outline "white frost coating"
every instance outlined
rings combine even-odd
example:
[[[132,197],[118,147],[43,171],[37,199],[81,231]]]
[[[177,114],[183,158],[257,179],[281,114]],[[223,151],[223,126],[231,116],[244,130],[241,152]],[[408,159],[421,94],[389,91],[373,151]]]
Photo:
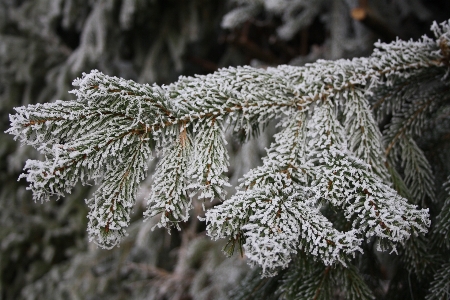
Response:
[[[317,210],[315,199],[307,197],[308,167],[304,162],[306,130],[306,113],[298,113],[285,122],[283,130],[275,136],[275,142],[268,151],[268,155],[264,160],[264,165],[252,170],[247,174],[239,192],[220,206],[210,210],[206,213],[207,227],[208,234],[215,239],[227,237],[231,237],[231,243],[242,243],[247,257],[252,265],[261,265],[264,276],[273,276],[281,268],[285,268],[291,260],[291,255],[302,249],[320,258],[327,265],[331,264],[344,255],[356,251],[362,251],[359,247],[361,240],[352,233],[342,233],[335,230],[330,222]]]
[[[226,195],[225,186],[230,186],[227,179],[223,174],[228,171],[229,159],[227,151],[225,137],[220,124],[216,119],[212,119],[200,124],[196,138],[194,143],[195,147],[193,156],[190,161],[187,176],[194,182],[187,187],[200,192],[199,199],[208,199],[212,201],[215,198],[224,199]]]
[[[344,127],[349,136],[348,147],[356,156],[371,166],[372,170],[386,182],[389,182],[389,176],[385,165],[386,161],[383,151],[382,136],[380,131],[375,121],[368,102],[362,90],[352,90],[347,93],[339,93],[342,104],[345,117]]]
[[[145,218],[150,218],[155,216],[161,214],[160,222],[155,226],[168,228],[173,224],[180,230],[178,223],[187,221],[189,216],[189,210],[193,207],[186,192],[188,158],[192,150],[192,142],[190,136],[183,128],[178,137],[171,146],[165,148],[162,159],[158,163],[153,177],[154,181],[152,189],[147,201],[147,209],[144,213]]]
[[[93,180],[101,186],[87,203],[90,209],[88,231],[91,240],[106,248],[114,247],[126,233],[137,187],[146,175],[147,164],[154,153],[161,154],[154,176],[154,184],[148,199],[147,219],[160,214],[159,227],[177,227],[188,219],[192,195],[198,193],[200,199],[224,198],[228,160],[223,132],[230,127],[240,140],[249,140],[268,120],[279,119],[282,128],[269,148],[261,166],[245,175],[236,195],[206,212],[207,232],[213,239],[230,238],[229,251],[236,245],[242,246],[251,263],[262,266],[265,275],[270,276],[286,266],[297,251],[305,251],[329,265],[337,261],[344,262],[345,256],[361,250],[359,245],[363,239],[374,236],[389,243],[402,242],[412,234],[426,231],[430,223],[428,212],[410,204],[391,187],[384,163],[389,152],[402,157],[406,183],[416,197],[432,196],[432,178],[426,159],[411,137],[422,132],[421,114],[438,107],[443,84],[438,82],[433,90],[421,91],[433,103],[418,112],[411,106],[428,104],[424,102],[401,100],[398,108],[395,100],[399,96],[383,98],[383,93],[400,90],[399,86],[412,79],[427,76],[443,78],[448,71],[450,24],[434,25],[435,39],[425,38],[416,42],[397,41],[390,44],[379,44],[371,57],[349,60],[321,61],[301,67],[286,66],[264,69],[244,67],[222,69],[206,76],[182,77],[175,83],[164,87],[144,85],[103,74],[95,70],[74,81],[76,100],[18,107],[15,115],[10,116],[11,128],[7,131],[23,144],[32,145],[45,156],[44,161],[27,161],[24,175],[37,202],[69,193],[77,182],[88,183]],[[386,130],[387,148],[383,154],[377,125],[368,105],[373,104],[380,116],[393,115],[392,125]],[[318,208],[324,203],[342,213],[349,229],[345,232],[337,231]],[[378,103],[375,99],[387,99]]]
[[[145,140],[141,140],[136,143],[124,157],[124,168],[116,168],[108,170],[99,189],[94,193],[93,198],[86,200],[90,210],[88,217],[89,221],[88,226],[89,240],[94,242],[104,248],[110,249],[120,243],[122,237],[126,236],[126,229],[130,222],[130,214],[136,200],[136,195],[139,183],[145,178],[145,172],[147,169],[147,163],[151,155],[150,149],[144,145]]]
[[[368,237],[375,236],[395,242],[403,240],[409,237],[411,233],[416,231],[425,232],[430,224],[428,210],[419,210],[413,205],[409,204],[407,200],[398,195],[396,191],[384,183],[378,175],[369,171],[371,167],[347,150],[347,143],[340,138],[344,130],[337,119],[335,109],[330,101],[321,106],[317,107],[312,119],[309,144],[313,150],[309,153],[310,158],[318,161],[317,165],[313,168],[316,175],[310,190],[318,201],[324,199],[334,206],[342,208],[347,219],[353,219],[352,227]]]
[[[224,204],[207,212],[208,234],[215,239],[228,236],[244,240],[243,246],[246,255],[252,265],[261,265],[264,276],[274,276],[279,269],[287,267],[293,254],[301,250],[310,252],[313,256],[318,256],[326,265],[330,265],[336,261],[340,261],[344,255],[357,251],[362,251],[359,246],[361,239],[356,237],[354,232],[345,233],[337,231],[329,221],[321,215],[320,211],[314,206],[315,202],[307,199],[302,191],[302,186],[296,185],[284,174],[278,174],[274,179],[275,183],[254,189],[249,193],[239,192]]]

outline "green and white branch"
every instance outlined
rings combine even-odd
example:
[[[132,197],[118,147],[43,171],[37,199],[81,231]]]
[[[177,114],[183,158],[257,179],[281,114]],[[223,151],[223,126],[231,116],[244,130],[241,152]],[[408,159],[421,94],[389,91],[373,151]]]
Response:
[[[448,100],[450,48],[450,22],[433,25],[434,37],[405,42],[398,40],[389,44],[378,43],[371,57],[349,60],[321,61],[301,67],[285,66],[263,69],[249,67],[227,68],[205,76],[183,77],[169,86],[148,85],[105,75],[95,70],[74,81],[76,100],[18,107],[15,115],[11,115],[11,128],[7,131],[22,143],[33,146],[44,155],[44,161],[28,161],[23,176],[29,182],[36,201],[47,201],[52,197],[66,195],[79,182],[87,184],[93,181],[101,186],[88,202],[90,209],[88,231],[92,240],[102,247],[109,248],[118,244],[126,232],[139,183],[146,177],[148,161],[159,156],[145,216],[159,218],[158,227],[180,227],[178,223],[187,221],[194,201],[220,199],[224,202],[206,211],[207,232],[213,239],[229,238],[228,250],[233,251],[236,242],[252,264],[261,266],[264,275],[270,276],[287,267],[295,253],[304,252],[319,259],[328,267],[338,261],[344,265],[347,257],[362,251],[361,242],[374,236],[383,245],[394,245],[420,232],[425,233],[430,224],[428,210],[415,206],[425,197],[434,198],[433,176],[430,165],[414,140],[420,134],[424,116],[437,110]],[[231,129],[242,142],[252,138],[270,120],[279,120],[282,129],[276,136],[262,165],[246,174],[237,194],[226,200],[224,187],[228,185],[225,175],[228,167],[228,157],[224,132]],[[434,90],[426,89],[414,99],[404,99],[401,92],[405,85],[420,81],[424,78],[434,82]],[[326,204],[344,216],[349,228],[341,232],[323,215],[321,209]],[[371,108],[372,103],[379,117],[392,116],[392,121],[383,138]],[[398,180],[403,181],[411,196],[411,203],[394,189]],[[388,161],[401,162],[399,175],[392,182]],[[357,287],[366,295],[365,287]],[[350,270],[343,273],[353,276]],[[399,104],[392,104],[400,97]]]

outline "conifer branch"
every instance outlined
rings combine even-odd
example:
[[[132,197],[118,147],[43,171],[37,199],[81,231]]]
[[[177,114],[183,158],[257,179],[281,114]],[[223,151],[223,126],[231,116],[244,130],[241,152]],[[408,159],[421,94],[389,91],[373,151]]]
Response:
[[[441,268],[435,273],[434,280],[431,284],[430,290],[430,294],[427,295],[426,300],[434,300],[447,299],[450,295],[450,282],[448,279],[450,275],[450,263],[446,262],[448,263],[443,264]]]
[[[188,220],[194,195],[201,199],[225,198],[224,187],[228,184],[224,176],[228,166],[228,156],[225,146],[224,130],[230,129],[244,141],[259,133],[260,126],[278,118],[282,127],[261,166],[245,175],[238,193],[206,212],[207,233],[214,239],[229,238],[231,251],[238,244],[252,264],[261,266],[264,276],[274,276],[279,270],[287,267],[296,254],[303,252],[318,258],[326,267],[339,263],[345,267],[348,263],[348,257],[362,251],[361,244],[364,239],[374,237],[382,245],[392,246],[409,238],[412,234],[425,233],[430,223],[428,210],[416,207],[391,187],[390,173],[395,175],[394,186],[399,187],[404,181],[416,203],[425,195],[433,197],[431,167],[410,133],[420,133],[421,117],[443,105],[437,98],[447,89],[450,22],[439,25],[433,25],[434,39],[425,37],[416,42],[395,41],[389,44],[377,43],[375,52],[369,57],[350,60],[326,61],[321,60],[303,67],[283,66],[263,70],[249,67],[227,68],[205,76],[183,77],[169,86],[145,85],[105,75],[95,70],[74,81],[77,100],[16,108],[16,114],[11,116],[11,128],[7,131],[24,144],[32,145],[45,155],[44,162],[28,161],[23,176],[29,181],[35,200],[44,200],[69,193],[77,182],[88,183],[93,180],[101,185],[89,201],[89,231],[90,239],[106,249],[115,246],[126,233],[138,185],[145,178],[148,161],[159,155],[152,189],[147,199],[146,218],[159,217],[158,227],[180,228],[179,224]],[[435,94],[429,89],[410,101],[402,100],[399,107],[393,106],[391,98],[401,94],[407,81],[417,82],[426,76],[434,82]],[[382,137],[368,104],[374,103],[384,115],[393,114],[394,118],[387,132],[389,139],[388,148],[384,151]],[[342,214],[349,225],[345,231],[337,229],[323,214],[321,208],[324,204]],[[401,178],[386,162],[386,157],[400,144],[405,177]],[[390,87],[394,96],[382,101],[377,96],[386,96],[385,87]]]
[[[450,175],[444,184],[446,195],[444,204],[437,218],[437,221],[433,233],[438,246],[443,247],[445,246],[448,249],[450,249]]]

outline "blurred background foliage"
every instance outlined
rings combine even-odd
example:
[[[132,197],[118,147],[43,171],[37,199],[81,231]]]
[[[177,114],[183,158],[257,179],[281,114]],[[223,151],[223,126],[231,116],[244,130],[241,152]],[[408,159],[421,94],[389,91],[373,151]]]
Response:
[[[321,58],[334,59],[370,55],[375,40],[390,42],[398,36],[403,39],[416,38],[427,33],[433,19],[439,22],[450,18],[450,2],[446,0],[235,0],[220,1],[199,0],[0,0],[0,228],[0,299],[226,299],[248,272],[245,260],[237,256],[227,260],[221,252],[222,244],[210,241],[204,234],[205,225],[194,218],[180,232],[152,231],[153,222],[142,223],[143,199],[148,192],[150,179],[142,186],[141,197],[135,209],[129,235],[119,248],[107,251],[88,243],[86,237],[87,209],[84,201],[92,191],[91,187],[78,187],[64,199],[43,204],[33,203],[24,181],[16,182],[26,159],[38,157],[32,149],[20,146],[3,132],[8,128],[10,114],[15,106],[70,99],[71,81],[92,69],[144,83],[167,84],[176,80],[179,75],[207,74],[223,67],[249,64],[258,67],[285,64],[301,65]],[[230,138],[231,167],[228,174],[233,185],[248,170],[259,163],[275,129],[270,126],[258,139],[242,145]]]

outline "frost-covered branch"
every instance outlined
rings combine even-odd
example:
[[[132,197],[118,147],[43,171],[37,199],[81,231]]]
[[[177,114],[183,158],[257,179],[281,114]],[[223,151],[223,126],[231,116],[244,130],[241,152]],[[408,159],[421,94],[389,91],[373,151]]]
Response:
[[[393,189],[385,162],[392,143],[405,146],[397,141],[402,136],[410,133],[423,112],[436,110],[440,104],[438,97],[427,94],[430,105],[422,101],[405,102],[413,108],[400,110],[404,113],[401,117],[388,101],[375,100],[387,86],[398,92],[407,80],[413,82],[427,75],[441,87],[448,86],[450,27],[449,22],[433,26],[435,39],[425,37],[416,42],[397,41],[390,44],[379,44],[371,57],[349,60],[321,61],[301,67],[286,66],[264,69],[245,67],[222,69],[207,76],[183,77],[169,86],[145,85],[103,74],[95,70],[74,81],[76,100],[16,108],[17,113],[11,116],[11,128],[7,131],[24,144],[32,145],[45,155],[44,161],[27,161],[25,175],[35,200],[46,201],[53,196],[64,196],[79,182],[86,184],[93,180],[101,186],[89,201],[89,236],[103,247],[113,247],[125,235],[138,184],[144,179],[148,163],[155,155],[160,158],[154,174],[154,184],[148,199],[147,218],[160,216],[159,226],[180,228],[178,224],[187,220],[194,200],[220,198],[225,202],[205,212],[208,234],[213,238],[230,238],[230,251],[236,243],[243,248],[251,263],[261,265],[265,275],[272,275],[288,265],[294,252],[305,251],[319,258],[328,266],[337,261],[344,263],[347,255],[362,251],[360,244],[366,238],[375,237],[390,244],[403,241],[413,234],[426,231],[430,223],[427,210],[416,208]],[[226,200],[224,187],[228,184],[224,176],[228,166],[224,131],[230,129],[243,141],[257,134],[261,126],[274,119],[280,120],[281,130],[275,137],[262,166],[250,171],[245,177],[237,194]],[[406,184],[414,197],[433,196],[429,166],[412,139],[400,139],[408,142],[412,150],[400,152],[404,162]],[[395,114],[388,136],[392,137],[386,149],[376,122],[370,110],[369,103],[377,103],[382,115]],[[322,205],[329,205],[344,216],[348,230],[338,230],[322,213]],[[413,168],[420,168],[420,172],[412,173]],[[428,105],[418,110],[416,105]]]

